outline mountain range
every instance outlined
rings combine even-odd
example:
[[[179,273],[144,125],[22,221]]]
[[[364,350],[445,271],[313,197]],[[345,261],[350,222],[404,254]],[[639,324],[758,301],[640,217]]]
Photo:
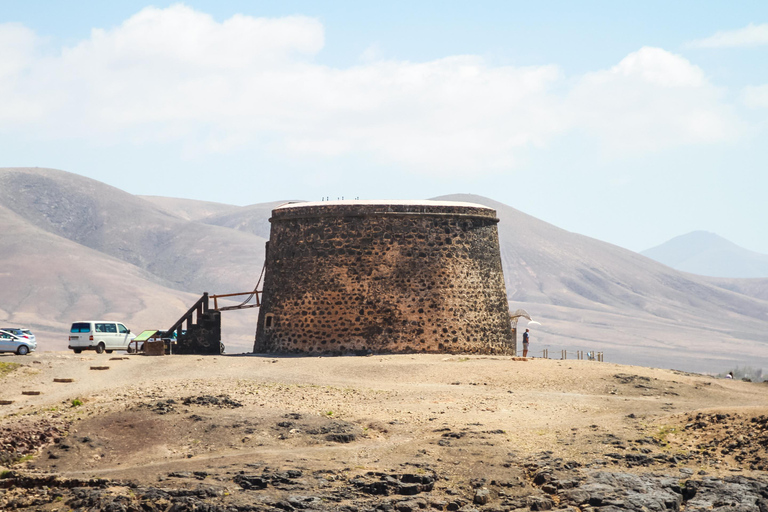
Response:
[[[768,255],[751,251],[737,245],[714,233],[703,231],[696,231],[676,237],[660,245],[641,252],[641,254],[678,270],[705,276],[733,278],[768,278]]]
[[[29,326],[38,333],[39,350],[66,349],[67,329],[73,320],[111,318],[125,322],[131,329],[164,328],[173,323],[202,292],[221,293],[248,291],[254,288],[262,267],[271,211],[280,201],[242,207],[202,201],[151,196],[135,196],[99,182],[64,171],[34,168],[3,168],[0,177],[0,324]],[[550,357],[560,356],[560,350],[602,351],[607,361],[702,371],[722,371],[737,365],[768,366],[768,279],[709,278],[680,271],[637,253],[553,226],[508,206],[484,197],[461,194],[432,198],[480,203],[497,210],[502,261],[511,310],[524,308],[543,325],[532,328],[532,354],[548,347]],[[224,342],[230,353],[250,351],[256,323],[256,309],[223,313]]]

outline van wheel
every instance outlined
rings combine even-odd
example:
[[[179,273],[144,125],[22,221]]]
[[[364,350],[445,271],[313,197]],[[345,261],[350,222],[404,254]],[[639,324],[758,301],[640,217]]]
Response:
[[[112,354],[113,352],[113,350],[106,350],[107,355],[108,354]]]
[[[73,350],[75,354],[79,354],[82,353],[82,349],[73,349]]]
[[[100,342],[97,346],[95,350],[96,350],[96,353],[101,354],[105,351],[105,344],[102,342]]]
[[[24,355],[28,354],[29,350],[29,348],[25,345],[20,345],[17,350],[17,354],[20,355]]]

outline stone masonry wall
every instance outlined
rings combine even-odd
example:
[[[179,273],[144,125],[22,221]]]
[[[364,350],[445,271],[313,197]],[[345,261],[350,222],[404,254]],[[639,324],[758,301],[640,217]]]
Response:
[[[444,353],[511,353],[513,343],[499,250],[496,213],[493,209],[461,203],[407,204],[351,204],[312,204],[277,208],[273,211],[271,233],[266,259],[266,271],[254,352],[299,353],[423,352]]]

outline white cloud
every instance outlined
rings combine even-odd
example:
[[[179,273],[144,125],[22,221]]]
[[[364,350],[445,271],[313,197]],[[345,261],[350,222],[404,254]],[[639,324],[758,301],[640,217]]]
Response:
[[[742,93],[742,98],[745,105],[751,108],[768,108],[768,84],[765,85],[745,87]]]
[[[644,47],[638,51],[630,54],[608,72],[592,75],[592,80],[603,75],[608,81],[618,76],[638,80],[645,83],[665,87],[701,87],[705,82],[704,74],[701,69],[693,65],[683,57],[672,54],[660,48]]]
[[[586,74],[570,93],[569,108],[574,114],[574,126],[600,138],[607,154],[652,151],[682,145],[723,141],[731,139],[739,133],[739,123],[729,107],[722,102],[720,90],[708,83],[701,69],[682,57],[658,48],[645,47],[627,56],[612,69]]]
[[[0,127],[4,123],[10,123],[22,120],[39,118],[42,112],[38,104],[16,91],[23,91],[28,80],[29,68],[34,59],[35,52],[39,42],[34,32],[20,24],[14,23],[0,24]]]
[[[618,155],[624,151],[647,151],[682,144],[711,143],[731,138],[739,126],[701,69],[681,57],[657,48],[644,48],[626,57],[616,67],[575,78],[564,77],[558,66],[492,66],[477,56],[453,56],[428,62],[372,61],[341,70],[314,62],[324,43],[323,27],[315,20],[302,17],[267,19],[237,15],[221,23],[182,4],[163,9],[146,8],[112,30],[94,30],[90,38],[47,58],[35,52],[35,35],[20,26],[0,26],[0,42],[12,39],[10,65],[0,69],[6,79],[0,87],[0,105],[16,105],[0,111],[0,130],[24,131],[38,138],[82,138],[98,144],[184,141],[187,152],[229,152],[242,147],[266,147],[271,151],[325,158],[356,154],[434,174],[471,171],[479,173],[510,169],[526,149],[548,147],[556,137],[571,130],[585,131]]]
[[[702,39],[689,42],[686,46],[694,48],[723,48],[748,47],[768,45],[768,23],[757,25],[751,23],[744,28],[727,31],[720,31],[709,37]]]

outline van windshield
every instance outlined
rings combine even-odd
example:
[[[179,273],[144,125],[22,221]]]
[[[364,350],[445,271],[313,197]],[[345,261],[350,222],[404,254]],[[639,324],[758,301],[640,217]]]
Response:
[[[88,323],[73,323],[71,327],[71,333],[85,333],[90,332],[90,324]]]

